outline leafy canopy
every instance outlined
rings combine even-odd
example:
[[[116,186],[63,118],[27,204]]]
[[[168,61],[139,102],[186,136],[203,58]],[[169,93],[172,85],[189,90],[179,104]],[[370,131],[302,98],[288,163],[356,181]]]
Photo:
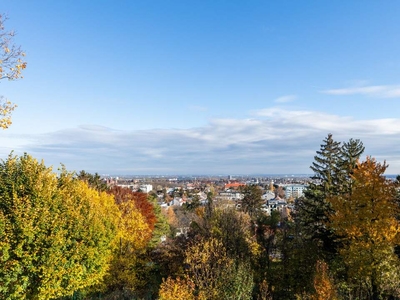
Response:
[[[90,189],[86,183],[76,179],[63,168],[58,177],[53,171],[26,154],[21,157],[11,156],[0,164],[0,249],[1,253],[0,266],[0,299],[51,299],[70,295],[75,291],[98,283],[106,273],[117,233],[119,213],[112,196]]]

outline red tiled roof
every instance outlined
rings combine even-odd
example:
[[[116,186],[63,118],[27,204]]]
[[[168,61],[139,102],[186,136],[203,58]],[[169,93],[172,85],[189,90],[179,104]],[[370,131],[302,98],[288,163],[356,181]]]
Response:
[[[229,183],[225,185],[225,189],[232,188],[237,188],[241,186],[245,186],[245,185],[244,183],[240,183],[236,182],[237,183]]]

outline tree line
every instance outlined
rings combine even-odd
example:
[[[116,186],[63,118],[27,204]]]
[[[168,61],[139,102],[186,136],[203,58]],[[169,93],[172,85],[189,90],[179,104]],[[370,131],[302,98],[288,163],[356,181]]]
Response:
[[[100,176],[82,171],[77,174],[69,172],[63,167],[56,173],[27,154],[18,157],[12,154],[0,164],[0,298],[7,299],[298,299],[400,299],[399,228],[399,181],[388,181],[384,175],[387,165],[370,157],[360,160],[364,147],[361,141],[352,139],[343,143],[335,142],[329,134],[317,152],[311,167],[314,173],[313,180],[302,197],[296,200],[294,210],[286,217],[275,211],[267,216],[262,209],[262,191],[256,186],[244,186],[241,210],[223,207],[208,194],[208,202],[203,207],[197,198],[183,207],[170,207],[163,211],[157,203],[155,195],[135,192],[121,187],[109,187],[100,180]],[[173,231],[184,223],[188,228],[187,234],[177,235]]]

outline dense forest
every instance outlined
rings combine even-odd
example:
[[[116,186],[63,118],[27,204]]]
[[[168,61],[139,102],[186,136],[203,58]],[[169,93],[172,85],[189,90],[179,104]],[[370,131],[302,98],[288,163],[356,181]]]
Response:
[[[184,206],[161,208],[156,201],[156,195],[134,192],[126,188],[107,186],[98,175],[82,171],[78,174],[69,172],[63,167],[57,173],[28,155],[18,156],[11,155],[0,164],[0,294],[2,299],[254,299],[400,299],[399,230],[399,208],[398,181],[388,181],[384,175],[387,165],[369,157],[360,162],[364,147],[361,141],[352,139],[343,143],[335,142],[329,134],[317,152],[311,167],[316,183],[310,184],[303,197],[296,199],[294,210],[285,217],[276,210],[269,216],[260,208],[263,202],[259,188],[255,185],[245,186],[242,191],[244,196],[240,209],[223,206],[213,199],[213,193],[209,191],[207,204],[203,205],[195,198]],[[176,230],[183,218],[189,227],[186,234],[177,235]]]

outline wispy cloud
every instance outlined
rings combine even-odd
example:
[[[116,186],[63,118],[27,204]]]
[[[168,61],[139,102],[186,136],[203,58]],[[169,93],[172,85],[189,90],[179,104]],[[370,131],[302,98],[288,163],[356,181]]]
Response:
[[[372,85],[368,86],[362,86],[352,87],[337,89],[330,89],[321,91],[321,93],[329,94],[334,95],[362,95],[379,98],[396,98],[400,97],[400,85]]]
[[[277,103],[284,103],[291,102],[297,99],[297,96],[295,95],[286,95],[275,99],[274,102]]]
[[[18,138],[18,143],[13,146],[17,153],[27,152],[49,164],[57,166],[62,162],[71,170],[86,170],[92,172],[119,174],[178,174],[297,173],[310,173],[309,166],[322,141],[331,132],[336,140],[343,141],[353,138],[360,138],[366,146],[366,154],[374,156],[381,160],[386,158],[390,166],[389,173],[400,173],[400,118],[365,120],[356,120],[351,117],[334,115],[316,111],[287,110],[274,107],[258,111],[253,118],[239,119],[215,119],[202,127],[183,129],[142,130],[130,131],[115,130],[99,126],[83,126],[31,137],[23,145],[22,141],[25,137]],[[0,148],[0,155],[5,158],[11,148]],[[1,136],[2,145],[6,137]]]

